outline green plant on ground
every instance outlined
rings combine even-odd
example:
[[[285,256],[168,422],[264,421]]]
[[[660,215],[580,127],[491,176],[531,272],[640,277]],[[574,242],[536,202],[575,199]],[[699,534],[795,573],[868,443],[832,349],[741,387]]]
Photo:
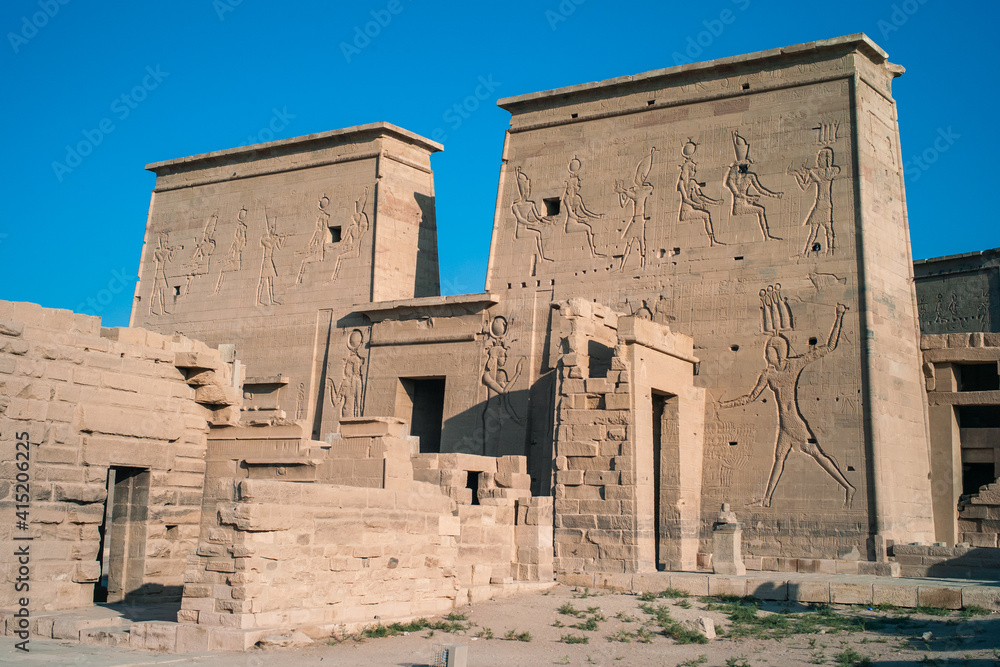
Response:
[[[445,618],[448,621],[454,622],[459,621],[467,621],[467,616],[463,613],[457,612],[453,612],[448,614]]]
[[[968,619],[974,616],[987,615],[991,614],[990,610],[977,605],[969,605],[961,610],[960,617],[963,619]]]
[[[552,623],[552,627],[556,627],[558,628],[565,627],[563,623],[558,619],[557,619]]]
[[[667,588],[657,594],[657,597],[662,598],[668,598],[679,599],[686,598],[690,597],[689,593],[672,587]]]
[[[595,631],[599,629],[598,621],[594,617],[590,617],[584,621],[570,626],[572,628],[587,631]]]
[[[654,635],[651,631],[644,627],[640,627],[635,633],[637,641],[641,643],[652,643]]]
[[[581,599],[585,599],[591,597],[596,597],[603,596],[605,593],[591,592],[589,588],[585,588],[582,592],[576,590],[573,594],[573,598]]]
[[[835,656],[838,665],[845,667],[868,667],[873,664],[872,659],[857,652],[852,648],[848,648]]]
[[[627,623],[631,623],[640,620],[636,617],[628,614],[623,611],[619,611],[615,616],[615,618],[621,621]]]
[[[586,614],[582,610],[578,610],[571,604],[573,603],[566,602],[557,609],[558,613],[577,617],[581,617]]]
[[[678,663],[677,667],[699,667],[697,666],[707,663],[708,659],[706,654],[702,654],[696,658],[693,658],[680,663]]]
[[[589,614],[598,621],[603,621],[607,620],[605,615],[604,615],[599,607],[593,606],[595,607],[588,607],[587,612]]]
[[[685,628],[671,617],[668,609],[663,606],[654,607],[645,603],[640,605],[640,609],[645,613],[653,617],[655,622],[660,628],[663,634],[674,639],[677,643],[682,644],[698,643],[701,644],[707,643],[707,638],[699,632]]]
[[[560,642],[567,644],[589,644],[589,638],[585,636],[578,635],[572,634],[561,635]]]
[[[638,600],[645,602],[651,602],[655,601],[657,597],[656,593],[651,592],[643,592],[638,595]]]
[[[527,631],[519,633],[514,630],[509,630],[503,637],[504,640],[512,641],[527,642],[533,641],[531,634]]]
[[[733,657],[726,660],[726,667],[751,667],[745,658],[739,658]]]
[[[476,633],[475,637],[483,639],[494,639],[494,634],[491,628],[483,627],[480,631]]]
[[[935,616],[946,616],[951,614],[951,610],[937,607],[933,607],[926,605],[920,605],[912,609],[913,613]]]
[[[632,639],[636,637],[636,634],[623,629],[621,629],[605,638],[609,642],[630,643]]]
[[[817,650],[813,652],[810,662],[813,664],[825,664],[826,661],[824,652],[821,650]]]
[[[688,609],[692,608],[692,604],[686,599],[682,599],[677,602],[676,601],[677,606],[682,607],[680,608]]]

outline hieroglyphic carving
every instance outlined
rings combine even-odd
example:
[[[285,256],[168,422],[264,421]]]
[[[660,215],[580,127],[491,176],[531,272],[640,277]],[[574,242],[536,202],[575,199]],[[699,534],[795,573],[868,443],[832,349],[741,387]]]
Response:
[[[244,206],[239,212],[237,216],[237,222],[232,243],[228,251],[219,275],[216,286],[212,294],[218,295],[223,285],[225,273],[242,270],[242,254],[247,242],[247,229],[246,218],[248,211]]]
[[[749,497],[756,482],[756,470],[751,466],[752,450],[749,443],[755,442],[756,430],[752,425],[717,420],[706,424],[705,439],[706,460],[718,462],[716,485],[734,498]]]
[[[593,227],[587,220],[603,219],[604,215],[594,213],[588,209],[581,195],[582,183],[579,173],[583,163],[575,156],[569,163],[567,168],[570,174],[562,199],[562,212],[565,216],[565,233],[585,232],[592,257],[607,255],[597,252],[594,237]]]
[[[800,189],[804,191],[813,184],[816,189],[816,199],[803,225],[810,227],[810,232],[802,253],[806,257],[811,252],[819,252],[824,255],[833,254],[835,247],[835,236],[833,226],[833,215],[832,190],[833,182],[842,169],[834,164],[834,150],[829,147],[823,147],[817,152],[815,168],[804,166],[800,169],[793,169],[790,164],[786,173],[793,175]],[[818,234],[822,228],[825,239],[825,245],[817,242]]]
[[[807,365],[835,350],[839,341],[846,304],[837,304],[836,317],[826,344],[814,347],[804,355],[792,355],[790,342],[781,332],[792,328],[792,318],[786,300],[781,297],[779,284],[761,291],[761,326],[770,335],[765,347],[766,368],[761,372],[754,386],[748,394],[735,399],[719,402],[719,407],[725,409],[746,405],[756,400],[766,388],[771,390],[776,401],[778,426],[773,465],[765,494],[761,502],[764,507],[769,507],[789,453],[793,450],[810,455],[845,491],[845,507],[850,507],[855,491],[835,462],[821,449],[815,436],[799,409],[797,395],[800,376]]]
[[[362,239],[370,227],[370,220],[365,210],[370,190],[366,187],[363,194],[355,203],[355,212],[352,216],[351,222],[343,233],[340,243],[340,249],[330,281],[337,280],[344,259],[354,259],[360,256]]]
[[[295,253],[306,256],[301,261],[295,284],[297,285],[303,282],[306,265],[310,263],[323,261],[325,257],[330,216],[326,209],[330,202],[329,198],[324,195],[318,200],[317,206],[319,213],[316,220],[314,231],[305,248]]]
[[[758,175],[749,168],[753,162],[749,155],[749,143],[734,130],[733,140],[736,159],[730,166],[725,181],[726,186],[732,194],[733,199],[732,210],[732,215],[754,215],[757,219],[765,240],[782,240],[770,234],[766,218],[766,208],[760,203],[761,197],[782,198],[783,193],[770,191],[761,184]]]
[[[622,256],[619,270],[624,271],[625,264],[637,242],[640,259],[640,267],[644,267],[646,262],[646,223],[651,219],[646,213],[647,202],[654,192],[654,186],[647,181],[653,165],[653,158],[656,148],[652,147],[648,156],[641,160],[636,168],[632,186],[626,189],[622,181],[615,181],[615,191],[619,196],[620,204],[622,208],[632,205],[632,215],[622,232],[621,237],[626,243]]]
[[[836,142],[838,138],[838,133],[840,124],[840,120],[831,120],[827,122],[821,122],[819,126],[813,128],[817,133],[816,143],[820,145],[828,145]]]
[[[305,383],[299,383],[297,390],[296,402],[295,419],[298,421],[304,420],[306,415],[306,410],[307,406],[306,401],[306,388]]]
[[[554,261],[545,255],[543,243],[543,235],[547,228],[552,226],[552,220],[542,215],[538,209],[536,203],[530,199],[531,191],[531,182],[527,175],[518,167],[515,171],[518,191],[518,197],[512,205],[512,211],[516,219],[515,230],[515,239],[519,238],[522,230],[533,235],[535,239],[539,257],[544,261]]]
[[[157,247],[153,250],[154,264],[154,277],[149,310],[149,315],[165,315],[168,311],[166,305],[166,295],[170,289],[166,273],[166,265],[172,261],[177,248],[170,246],[168,232],[162,232],[157,235]]]
[[[277,233],[276,229],[277,223],[277,218],[269,219],[265,213],[265,231],[260,240],[263,252],[260,274],[256,297],[258,305],[279,305],[283,302],[274,295],[274,282],[278,275],[274,259],[274,253],[282,248],[287,235]]]
[[[210,270],[210,260],[216,249],[216,242],[214,238],[218,221],[218,211],[211,215],[206,224],[200,239],[196,239],[195,249],[191,259],[185,267],[189,272],[186,285],[185,294],[189,291],[194,278],[201,275],[207,275]]]
[[[484,454],[486,446],[498,431],[497,426],[505,417],[517,424],[522,424],[522,417],[518,414],[511,401],[509,393],[521,375],[525,360],[523,356],[518,358],[512,371],[509,370],[509,348],[514,341],[506,340],[510,325],[504,316],[495,316],[488,324],[483,333],[486,337],[485,360],[480,380],[487,390],[487,398],[484,404],[482,418],[484,438]]]
[[[361,329],[355,329],[349,334],[347,342],[348,354],[343,365],[340,384],[334,382],[332,373],[328,371],[327,376],[327,392],[329,399],[335,410],[335,414],[338,421],[345,417],[362,417],[363,413],[365,385],[364,378],[364,370],[365,360],[361,353],[365,342],[364,334]]]
[[[697,150],[697,145],[689,138],[687,142],[682,148],[682,155],[685,161],[680,168],[680,174],[677,185],[677,189],[681,197],[681,204],[678,218],[679,222],[694,221],[701,221],[710,240],[710,247],[716,245],[726,245],[715,238],[711,215],[707,208],[708,205],[721,205],[724,201],[710,198],[703,191],[704,183],[699,183],[696,178],[697,164],[692,160]]]

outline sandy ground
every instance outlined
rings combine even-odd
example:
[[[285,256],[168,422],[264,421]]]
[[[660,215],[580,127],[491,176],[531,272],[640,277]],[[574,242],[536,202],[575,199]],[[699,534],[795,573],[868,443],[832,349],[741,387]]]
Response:
[[[422,630],[398,636],[315,644],[305,648],[256,650],[243,654],[160,655],[142,652],[32,640],[32,654],[16,653],[9,638],[0,640],[0,664],[118,665],[191,664],[266,667],[290,665],[412,666],[433,665],[439,647],[456,643],[468,646],[470,667],[497,665],[652,665],[769,666],[863,664],[864,657],[879,665],[936,664],[975,667],[1000,664],[1000,615],[991,614],[963,617],[958,611],[939,616],[916,613],[911,610],[871,610],[861,607],[833,606],[837,621],[850,621],[854,627],[843,630],[831,628],[776,639],[764,637],[772,630],[754,628],[748,638],[719,637],[704,644],[681,644],[663,635],[660,626],[640,606],[644,602],[635,596],[559,586],[551,591],[480,603],[460,610],[469,629],[456,633]],[[710,617],[724,634],[734,631],[728,611],[698,598],[680,599],[657,598],[651,605],[668,609],[670,617],[684,626],[700,617]],[[792,603],[763,603],[757,615],[813,619],[819,613],[813,608]],[[530,633],[530,642],[502,638],[508,633]],[[587,643],[567,644],[561,639],[567,634],[587,638]],[[569,627],[595,618],[590,630]],[[567,603],[579,612],[579,616],[559,612]],[[851,650],[853,661],[837,661]],[[482,637],[490,631],[493,639]]]

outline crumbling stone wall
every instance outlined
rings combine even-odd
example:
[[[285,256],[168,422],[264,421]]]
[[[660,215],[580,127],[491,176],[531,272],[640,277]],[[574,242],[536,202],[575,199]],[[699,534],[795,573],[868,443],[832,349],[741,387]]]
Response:
[[[111,558],[127,558],[121,569],[111,572],[109,586],[119,599],[179,599],[187,552],[195,547],[198,533],[208,424],[239,394],[231,388],[231,368],[220,360],[219,353],[182,336],[166,336],[139,329],[102,329],[99,318],[27,304],[0,301],[0,511],[3,515],[0,548],[12,555],[16,547],[30,544],[30,597],[35,611],[91,606],[101,569],[98,559],[111,467],[144,473],[141,498],[137,495],[106,533]],[[0,608],[14,606],[16,571],[9,566],[0,569]],[[31,443],[19,462],[16,456],[18,436]],[[15,520],[17,508],[26,505],[23,528]],[[32,542],[13,542],[16,537],[32,537]]]
[[[318,638],[348,628],[441,612],[474,601],[517,590],[525,583],[552,583],[551,500],[530,497],[524,457],[491,458],[462,455],[416,455],[406,422],[392,418],[356,418],[342,421],[340,436],[327,444],[302,439],[300,427],[224,428],[213,434],[208,453],[208,473],[199,543],[189,562],[176,642],[190,648],[246,648],[274,629],[299,628]],[[477,506],[470,493],[458,494],[452,483],[467,491],[468,468],[481,477]],[[440,469],[441,463],[465,466],[458,472]]]
[[[626,573],[662,569],[695,569],[701,523],[702,428],[704,391],[693,386],[693,344],[690,337],[671,333],[666,327],[632,316],[622,316],[599,304],[576,299],[558,304],[558,318],[554,317],[553,357],[558,359],[555,455],[555,553],[557,570],[564,572]]]

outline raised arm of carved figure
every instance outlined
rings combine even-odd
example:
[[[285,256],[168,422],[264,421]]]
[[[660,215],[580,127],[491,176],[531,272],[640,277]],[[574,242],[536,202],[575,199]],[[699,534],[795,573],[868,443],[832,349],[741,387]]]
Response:
[[[766,371],[760,374],[754,387],[748,394],[728,401],[719,401],[719,407],[725,409],[742,406],[750,403],[756,400],[767,386]]]
[[[848,310],[848,306],[838,303],[836,317],[826,344],[819,346],[802,356],[807,360],[811,360],[819,358],[833,351],[837,348],[842,327],[843,314]]]

